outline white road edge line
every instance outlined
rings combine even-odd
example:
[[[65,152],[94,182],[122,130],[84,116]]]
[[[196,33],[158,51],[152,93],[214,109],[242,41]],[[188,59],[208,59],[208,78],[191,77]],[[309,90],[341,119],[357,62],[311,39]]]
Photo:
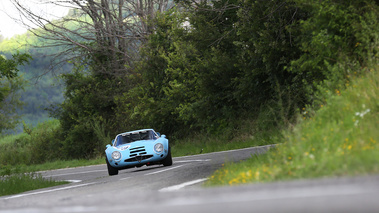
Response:
[[[178,168],[183,166],[185,165],[178,165],[180,166],[172,167],[171,167],[167,169],[161,170],[154,172],[145,174],[145,176],[150,175],[156,174],[170,170]]]
[[[78,185],[70,186],[59,188],[48,190],[40,191],[29,193],[16,195],[4,198],[4,200],[7,200],[17,198],[33,195],[42,194],[52,192],[64,190],[69,189],[80,187],[91,185],[96,183],[94,182],[92,183],[82,184]]]
[[[207,178],[202,178],[204,179],[200,179],[187,182],[181,184],[168,187],[160,189],[159,192],[165,192],[176,191],[185,187],[188,186],[203,182],[209,179]]]
[[[231,150],[222,151],[206,153],[202,154],[190,155],[177,157],[173,158],[175,162],[175,159],[186,158],[200,156],[212,155],[222,153],[227,153],[239,151],[243,150],[254,149],[259,149],[271,147],[274,147],[280,144],[269,144],[271,145],[266,145],[251,147],[244,148]]]

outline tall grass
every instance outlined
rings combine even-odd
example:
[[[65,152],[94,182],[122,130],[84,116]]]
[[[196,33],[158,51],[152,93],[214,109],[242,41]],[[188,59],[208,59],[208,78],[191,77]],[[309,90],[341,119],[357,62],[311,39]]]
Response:
[[[342,91],[338,90],[330,91],[325,105],[319,105],[320,109],[313,114],[304,109],[300,118],[302,121],[291,131],[284,132],[284,141],[278,140],[277,143],[284,142],[275,149],[270,151],[265,155],[253,157],[245,162],[236,164],[232,163],[215,172],[206,185],[227,184],[231,185],[249,182],[261,182],[305,178],[311,178],[331,176],[364,175],[379,172],[379,92],[379,66],[369,71],[366,77],[356,79],[347,85],[347,89]]]
[[[15,174],[8,176],[0,176],[1,181],[0,182],[0,196],[2,196],[20,193],[26,191],[55,186],[56,186],[68,183],[64,181],[54,181],[50,179],[45,179],[41,176],[36,174],[25,174],[21,173],[19,174]]]
[[[5,135],[1,137],[0,138],[0,146],[1,144],[5,144],[9,145],[15,141],[18,140],[23,137],[26,136],[26,133],[20,133],[22,134],[12,135]]]

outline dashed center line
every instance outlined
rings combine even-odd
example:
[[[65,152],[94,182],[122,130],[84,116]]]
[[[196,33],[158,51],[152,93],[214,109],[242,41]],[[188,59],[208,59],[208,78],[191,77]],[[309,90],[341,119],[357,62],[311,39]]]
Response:
[[[64,180],[71,183],[77,183],[82,182],[82,180]]]
[[[123,178],[119,179],[120,181],[130,179],[132,177],[125,177],[127,178]]]
[[[167,168],[168,169],[161,170],[154,172],[145,174],[145,176],[150,175],[156,174],[171,170],[184,166],[185,165],[179,165],[179,166]]]

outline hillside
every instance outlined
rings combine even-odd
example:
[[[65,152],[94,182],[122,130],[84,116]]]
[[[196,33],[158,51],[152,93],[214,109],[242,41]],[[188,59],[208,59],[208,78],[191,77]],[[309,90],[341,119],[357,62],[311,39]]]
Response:
[[[378,130],[379,126],[379,66],[377,65],[365,70],[366,77],[352,77],[345,90],[329,92],[326,96],[328,100],[316,111],[305,109],[298,124],[294,126],[293,131],[284,131],[284,140],[274,141],[278,146],[265,155],[255,157],[238,164],[229,164],[214,174],[207,183],[211,185],[233,185],[252,182],[265,182],[309,178],[348,176],[359,176],[379,173],[379,134]]]

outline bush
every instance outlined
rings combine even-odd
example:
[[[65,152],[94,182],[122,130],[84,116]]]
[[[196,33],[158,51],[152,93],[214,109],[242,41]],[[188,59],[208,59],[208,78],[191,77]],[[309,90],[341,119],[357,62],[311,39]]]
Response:
[[[112,138],[106,128],[107,126],[102,122],[94,119],[89,121],[85,123],[84,122],[79,125],[73,126],[68,133],[62,144],[63,159],[87,159],[105,155],[104,154],[105,146],[111,142]]]
[[[62,158],[64,156],[61,154],[62,144],[62,137],[60,131],[60,125],[58,120],[53,120],[38,124],[35,128],[28,129],[29,134],[23,133],[17,136],[10,137],[13,141],[6,143],[0,145],[0,161],[2,165],[12,165],[23,164],[27,165],[41,163],[58,159]]]

